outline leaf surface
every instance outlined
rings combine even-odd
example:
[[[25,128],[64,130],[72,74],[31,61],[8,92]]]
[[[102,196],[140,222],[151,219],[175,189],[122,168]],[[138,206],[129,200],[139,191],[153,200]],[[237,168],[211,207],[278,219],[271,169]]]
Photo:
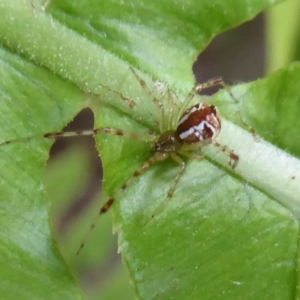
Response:
[[[297,88],[299,77],[299,65],[295,64],[263,80],[235,87],[231,90],[240,102],[238,106],[245,121],[255,128],[259,135],[279,148],[262,141],[256,142],[252,135],[241,127],[241,123],[226,93],[219,93],[213,101],[220,105],[221,114],[232,122],[225,122],[220,140],[240,155],[239,165],[235,173],[228,166],[228,157],[209,146],[202,150],[208,158],[200,162],[186,160],[187,168],[172,199],[148,225],[143,225],[164,200],[178,170],[176,163],[170,160],[156,165],[135,181],[124,193],[114,207],[116,228],[119,235],[119,245],[140,299],[207,299],[219,297],[223,299],[256,299],[264,295],[264,299],[288,299],[299,296],[297,276],[298,256],[299,156],[299,140],[297,130],[299,126],[299,98]],[[68,1],[51,4],[45,14],[36,2],[33,10],[29,1],[2,1],[0,8],[1,58],[1,140],[40,134],[61,129],[82,108],[88,106],[94,109],[97,126],[110,126],[133,132],[158,132],[156,121],[159,115],[155,106],[129,70],[128,62],[141,71],[140,76],[153,88],[152,76],[164,81],[177,91],[180,102],[193,86],[191,66],[197,54],[218,33],[252,18],[275,1],[184,1],[162,1],[121,3],[110,1]],[[82,297],[58,251],[49,226],[47,211],[48,203],[42,187],[42,176],[51,142],[39,139],[26,143],[16,143],[1,148],[1,249],[3,293],[8,294],[7,299],[17,299],[22,291],[22,299],[46,298],[81,299]],[[99,135],[96,139],[104,164],[106,193],[112,195],[151,154],[149,143]],[[100,83],[135,100],[137,104],[133,110],[114,93],[100,87]],[[23,289],[13,289],[10,285],[13,278]]]

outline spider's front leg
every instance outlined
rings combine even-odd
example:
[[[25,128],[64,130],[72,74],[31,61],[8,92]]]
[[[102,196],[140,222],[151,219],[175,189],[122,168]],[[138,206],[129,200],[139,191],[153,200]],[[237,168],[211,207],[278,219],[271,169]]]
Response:
[[[14,139],[6,141],[0,143],[0,147],[6,145],[11,144],[17,142],[24,142],[33,140],[38,139],[43,137],[49,139],[53,139],[66,138],[80,136],[94,136],[100,134],[105,134],[115,136],[119,136],[135,140],[141,140],[147,142],[154,142],[157,138],[155,135],[134,133],[130,132],[126,132],[120,129],[108,127],[100,127],[95,129],[85,130],[70,131],[50,132],[45,134],[41,136],[36,136],[21,138]]]

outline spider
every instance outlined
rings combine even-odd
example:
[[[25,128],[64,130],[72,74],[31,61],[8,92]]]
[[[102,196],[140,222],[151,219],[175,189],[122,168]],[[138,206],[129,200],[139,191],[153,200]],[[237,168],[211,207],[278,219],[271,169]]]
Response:
[[[229,157],[229,164],[233,170],[239,161],[239,156],[234,153],[230,148],[217,142],[217,138],[221,129],[221,118],[219,113],[217,107],[211,104],[199,102],[193,105],[191,104],[194,98],[195,94],[212,87],[219,85],[226,89],[234,99],[235,99],[224,82],[221,78],[213,79],[201,84],[196,85],[189,93],[183,102],[180,106],[174,103],[173,96],[177,97],[176,93],[167,87],[167,94],[169,103],[168,110],[163,105],[133,68],[129,68],[142,88],[157,107],[160,113],[158,124],[160,133],[158,135],[152,134],[142,134],[126,132],[120,129],[106,127],[102,127],[91,130],[85,130],[73,132],[53,132],[44,134],[43,138],[54,139],[62,137],[87,136],[91,135],[104,134],[123,137],[136,140],[141,140],[153,143],[154,154],[137,169],[132,175],[119,189],[113,196],[109,197],[105,204],[100,208],[97,218],[91,225],[77,252],[77,254],[81,251],[85,244],[87,238],[96,224],[97,219],[108,211],[121,194],[132,182],[137,177],[138,177],[155,163],[171,158],[179,165],[179,169],[174,181],[167,194],[165,201],[171,199],[175,191],[179,181],[185,170],[185,163],[180,156],[185,156],[192,159],[201,160],[205,157],[195,151],[204,146],[210,144],[218,148]],[[132,99],[125,97],[122,93],[112,90],[105,86],[101,86],[116,94],[132,108],[136,105]],[[1,146],[20,141],[27,141],[39,137],[26,137],[7,141],[0,143]]]

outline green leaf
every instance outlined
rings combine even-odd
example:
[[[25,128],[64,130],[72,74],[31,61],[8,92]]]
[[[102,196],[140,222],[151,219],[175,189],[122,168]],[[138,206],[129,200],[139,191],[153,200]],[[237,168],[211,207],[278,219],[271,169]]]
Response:
[[[231,121],[224,121],[220,142],[233,149],[241,158],[235,173],[228,166],[228,156],[210,146],[202,148],[208,159],[201,162],[186,160],[186,170],[171,201],[145,226],[149,218],[165,199],[178,171],[178,166],[172,160],[154,165],[148,172],[133,182],[114,205],[115,224],[119,237],[119,246],[139,299],[210,299],[218,297],[224,299],[246,298],[283,299],[299,297],[297,277],[298,255],[299,169],[299,142],[297,129],[299,125],[299,98],[296,84],[299,80],[299,65],[295,64],[263,80],[234,87],[232,92],[240,102],[239,108],[245,121],[255,128],[258,134],[279,148],[264,141],[256,142],[251,134],[240,127],[241,123],[232,102],[226,93],[219,93],[213,101],[227,103],[220,107],[221,114]],[[277,1],[238,1],[132,1],[124,3],[117,1],[75,1],[53,2],[44,14],[36,1],[33,8],[28,1],[5,1],[0,4],[1,74],[1,141],[59,130],[67,124],[81,108],[88,106],[94,109],[97,126],[110,126],[133,132],[158,132],[157,123],[158,113],[156,107],[129,70],[127,62],[142,71],[141,76],[152,89],[151,75],[164,81],[176,90],[181,101],[193,86],[191,66],[197,55],[218,33],[252,18],[261,11]],[[49,225],[47,210],[49,203],[42,186],[43,172],[51,142],[38,139],[24,143],[17,143],[1,147],[1,178],[0,182],[1,226],[0,248],[2,293],[7,299],[60,298],[82,299],[81,295],[58,250]],[[104,164],[106,193],[111,196],[151,154],[149,143],[110,136],[99,136],[96,140]],[[114,93],[102,88],[99,83],[134,99],[137,104],[133,110]]]
[[[300,6],[299,1],[293,0],[291,1],[287,1],[269,10],[266,16],[267,21],[266,25],[268,50],[267,63],[267,72],[269,73],[279,69],[292,61],[299,60],[299,23],[299,10]]]

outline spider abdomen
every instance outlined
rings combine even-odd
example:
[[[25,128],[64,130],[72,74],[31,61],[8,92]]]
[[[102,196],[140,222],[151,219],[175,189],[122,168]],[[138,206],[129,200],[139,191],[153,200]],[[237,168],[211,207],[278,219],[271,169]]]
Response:
[[[218,135],[220,131],[221,127],[221,120],[217,108],[213,105],[202,103],[198,103],[185,111],[180,118],[178,124],[175,134],[177,134],[183,142],[188,144],[197,143],[211,139],[215,139]]]

